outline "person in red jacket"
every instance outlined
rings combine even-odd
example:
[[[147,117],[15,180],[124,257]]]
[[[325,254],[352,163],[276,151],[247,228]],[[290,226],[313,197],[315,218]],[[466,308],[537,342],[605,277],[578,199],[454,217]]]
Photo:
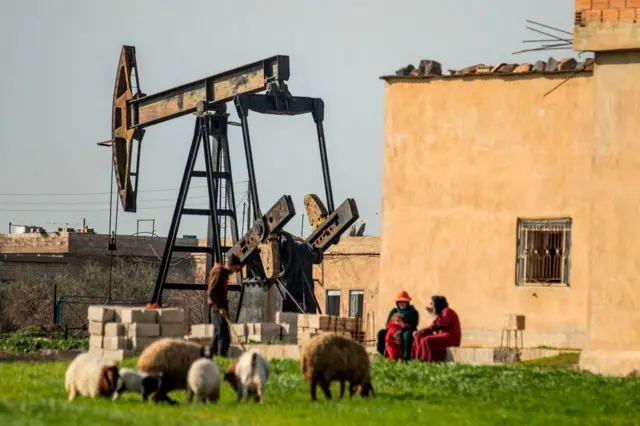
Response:
[[[404,321],[404,315],[397,313],[392,315],[391,319],[387,324],[387,332],[385,336],[386,352],[388,359],[395,360],[403,360],[402,341],[402,333],[407,324]]]
[[[453,309],[449,308],[447,300],[444,296],[433,296],[427,311],[437,316],[429,327],[419,330],[416,334],[412,349],[412,358],[423,361],[432,362],[440,362],[446,360],[446,349],[449,347],[456,347],[460,345],[461,339],[461,328],[459,319],[457,314]]]

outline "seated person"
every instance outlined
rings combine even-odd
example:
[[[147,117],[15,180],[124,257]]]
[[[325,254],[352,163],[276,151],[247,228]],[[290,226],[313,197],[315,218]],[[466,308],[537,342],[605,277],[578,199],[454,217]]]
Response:
[[[414,340],[411,354],[413,358],[423,361],[432,362],[440,362],[446,360],[447,347],[456,347],[460,345],[461,337],[461,329],[459,319],[457,313],[450,308],[446,299],[444,296],[433,296],[427,311],[431,313],[435,313],[436,317],[432,324],[428,327],[417,332]]]
[[[387,319],[387,323],[391,320],[392,316],[397,313],[403,316],[405,324],[401,334],[402,340],[401,344],[402,350],[403,360],[407,360],[410,358],[413,339],[413,332],[417,329],[417,325],[419,321],[419,314],[415,307],[410,304],[411,299],[406,291],[401,291],[396,298],[396,307],[391,310]],[[377,335],[377,351],[384,356],[386,352],[386,337],[388,328],[379,331]]]
[[[403,359],[402,346],[402,331],[406,324],[403,315],[398,313],[394,313],[391,319],[387,324],[388,331],[385,336],[386,352],[388,358],[392,360],[399,360]]]

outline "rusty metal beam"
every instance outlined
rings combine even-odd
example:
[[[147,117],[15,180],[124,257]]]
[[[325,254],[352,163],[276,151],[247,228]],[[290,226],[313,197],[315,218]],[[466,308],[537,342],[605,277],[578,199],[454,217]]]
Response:
[[[289,79],[289,57],[281,55],[271,57],[151,95],[145,95],[141,92],[135,50],[135,46],[123,46],[118,64],[113,95],[112,118],[112,135],[110,141],[98,142],[99,146],[111,146],[118,192],[124,212],[137,212],[138,167],[140,160],[140,150],[145,128],[157,124],[195,112],[199,103],[207,109],[230,101],[238,94],[251,94],[266,90],[272,82],[283,82]]]
[[[132,119],[131,128],[143,128],[191,113],[196,111],[197,103],[203,100],[206,105],[231,101],[237,94],[254,93],[266,90],[269,82],[274,81],[286,81],[289,77],[289,56],[278,55],[230,70],[171,89],[136,99],[132,99],[127,102],[129,106]]]

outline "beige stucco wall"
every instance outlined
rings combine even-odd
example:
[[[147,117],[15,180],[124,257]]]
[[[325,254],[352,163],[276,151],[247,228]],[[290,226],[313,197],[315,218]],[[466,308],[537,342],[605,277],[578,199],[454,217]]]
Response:
[[[364,328],[367,339],[371,338],[380,324],[375,323],[376,316],[375,312],[379,281],[380,237],[342,237],[339,244],[333,246],[325,252],[323,263],[314,267],[313,276],[316,283],[315,292],[320,306],[324,312],[326,308],[326,298],[327,290],[340,290],[340,316],[348,316],[350,290],[362,290],[364,294],[363,313]]]
[[[588,341],[581,360],[582,367],[599,373],[624,374],[640,369],[640,264],[637,259],[640,248],[640,223],[637,217],[640,206],[640,188],[638,181],[640,166],[640,51],[630,52],[605,52],[596,54],[594,89],[597,111],[595,123],[595,148],[592,158],[594,177],[591,184],[593,197],[591,227],[594,231],[591,236],[590,253],[590,290],[588,322],[589,326]]]
[[[493,346],[499,344],[504,314],[514,313],[526,316],[525,346],[583,347],[586,337],[590,239],[593,234],[590,221],[592,175],[593,119],[593,94],[591,73],[580,73],[545,97],[546,93],[568,78],[566,74],[484,77],[453,79],[388,79],[385,88],[383,196],[379,295],[377,299],[376,322],[380,325],[391,306],[390,302],[399,289],[406,289],[421,310],[422,326],[426,325],[425,305],[432,294],[444,294],[460,316],[463,329],[463,346]],[[571,287],[515,286],[516,218],[568,217],[573,217]],[[607,234],[601,226],[597,231]]]

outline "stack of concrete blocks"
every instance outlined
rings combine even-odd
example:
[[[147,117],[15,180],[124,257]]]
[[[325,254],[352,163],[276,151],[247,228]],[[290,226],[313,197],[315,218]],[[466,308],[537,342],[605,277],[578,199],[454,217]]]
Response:
[[[191,328],[191,332],[188,338],[189,341],[193,341],[202,344],[210,344],[213,336],[213,330],[214,328],[212,324],[194,324]],[[247,332],[248,324],[238,323],[240,324],[229,324],[230,328],[231,336],[230,336],[232,344],[247,343]]]
[[[248,323],[246,326],[247,343],[265,343],[267,344],[282,343],[282,327],[276,323]]]
[[[287,312],[276,312],[276,323],[280,326],[282,334],[282,344],[294,344],[298,343],[298,320],[299,314],[295,313]]]
[[[105,306],[90,306],[88,311],[90,342],[90,351],[100,354],[110,359],[119,360],[140,354],[144,348],[159,339],[164,337],[177,338],[184,338],[184,311],[180,308],[150,309],[131,307]]]

